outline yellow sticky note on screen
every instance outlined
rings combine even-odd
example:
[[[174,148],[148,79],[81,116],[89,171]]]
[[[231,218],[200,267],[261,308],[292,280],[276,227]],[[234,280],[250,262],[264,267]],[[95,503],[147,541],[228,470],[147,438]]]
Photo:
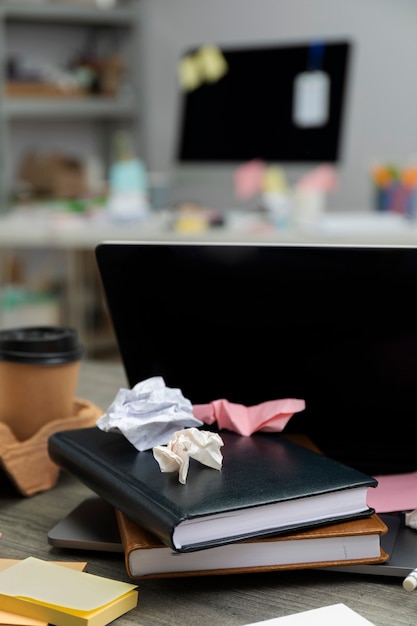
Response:
[[[195,89],[205,82],[213,83],[217,81],[227,73],[228,69],[227,63],[220,49],[215,46],[208,45],[200,47],[196,52],[186,55],[180,60],[178,68],[178,79],[181,88],[186,91],[191,91]]]
[[[194,55],[187,55],[180,60],[178,68],[178,79],[181,88],[186,91],[191,91],[197,88],[201,84],[202,80],[199,64]]]
[[[207,45],[200,48],[198,55],[198,59],[201,74],[207,82],[216,82],[227,73],[228,69],[227,63],[219,47]]]

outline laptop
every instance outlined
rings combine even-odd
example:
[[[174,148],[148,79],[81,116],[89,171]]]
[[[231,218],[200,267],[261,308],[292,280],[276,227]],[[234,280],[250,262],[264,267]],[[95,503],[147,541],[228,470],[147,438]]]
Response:
[[[99,243],[95,252],[106,304],[130,387],[151,376],[162,375],[167,386],[179,388],[192,403],[203,403],[222,398],[249,406],[273,399],[291,397],[305,399],[307,409],[291,418],[285,431],[306,433],[324,453],[372,475],[408,472],[417,470],[417,445],[410,433],[417,407],[417,312],[414,305],[414,287],[417,283],[417,247],[258,243],[116,242]],[[405,527],[402,515],[383,516],[391,529],[383,542],[389,542],[390,561],[382,566],[373,565],[370,572],[404,576],[417,565],[417,533]]]

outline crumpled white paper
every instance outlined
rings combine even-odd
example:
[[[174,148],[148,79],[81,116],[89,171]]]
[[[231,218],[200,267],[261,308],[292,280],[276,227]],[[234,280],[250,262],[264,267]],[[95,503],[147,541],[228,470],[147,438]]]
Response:
[[[218,434],[207,431],[202,431],[192,426],[191,428],[180,430],[173,435],[167,446],[158,445],[153,448],[153,454],[160,467],[161,472],[179,472],[179,482],[185,485],[188,473],[190,458],[193,458],[203,464],[214,469],[221,470],[223,458],[220,448],[225,444]]]
[[[148,450],[158,445],[165,445],[176,431],[185,428],[200,426],[204,423],[193,416],[191,402],[183,396],[180,390],[166,386],[163,378],[158,375],[138,383],[131,390],[124,388],[119,389],[114,401],[96,423],[99,428],[104,431],[119,431],[140,451]]]

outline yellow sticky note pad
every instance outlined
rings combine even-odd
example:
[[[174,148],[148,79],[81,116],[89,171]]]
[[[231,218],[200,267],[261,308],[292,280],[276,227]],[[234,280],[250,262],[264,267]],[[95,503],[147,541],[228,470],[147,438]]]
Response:
[[[0,611],[0,622],[1,626],[48,626],[47,622],[43,620],[40,620],[3,611]]]
[[[138,596],[135,585],[113,580],[64,567],[51,562],[30,557],[0,572],[0,606],[6,611],[64,626],[104,626],[137,605]]]
[[[48,623],[44,620],[40,620],[0,610],[0,626],[48,626]],[[54,562],[59,565],[82,571],[86,568],[88,562],[69,562],[65,561],[63,562]],[[22,559],[12,559],[0,558],[0,571],[18,563]]]

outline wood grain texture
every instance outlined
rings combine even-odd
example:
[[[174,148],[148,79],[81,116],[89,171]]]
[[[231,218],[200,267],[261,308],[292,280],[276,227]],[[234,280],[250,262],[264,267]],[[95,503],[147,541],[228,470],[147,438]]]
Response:
[[[416,622],[417,594],[404,591],[401,585],[402,579],[396,578],[351,575],[337,572],[308,570],[247,575],[177,579],[145,580],[139,583],[139,601],[137,607],[117,620],[117,626],[163,626],[169,625],[192,626],[212,626],[217,623],[227,626],[239,626],[341,602],[378,626],[413,626]],[[74,477],[62,472],[55,488],[27,498],[19,496],[4,476],[0,474],[0,531],[4,534],[0,541],[0,555],[5,558],[21,559],[30,556],[51,560],[88,561],[87,571],[131,583],[126,573],[122,554],[77,551],[54,548],[47,543],[47,533],[61,518],[67,514],[91,492]],[[127,385],[120,363],[99,363],[87,362],[82,365],[78,394],[106,409],[113,399],[120,386]]]

